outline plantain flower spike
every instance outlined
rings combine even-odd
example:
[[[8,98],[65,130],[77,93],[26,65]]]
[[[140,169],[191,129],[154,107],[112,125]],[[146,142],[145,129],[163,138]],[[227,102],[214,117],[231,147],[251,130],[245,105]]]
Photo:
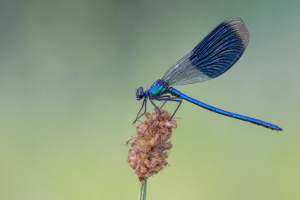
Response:
[[[155,108],[153,114],[145,113],[146,121],[145,121],[136,127],[136,131],[137,135],[133,138],[132,137],[131,148],[128,153],[128,157],[127,161],[138,177],[140,182],[144,184],[146,179],[156,174],[160,171],[167,165],[166,159],[168,156],[168,152],[172,147],[170,140],[172,133],[172,128],[177,128],[177,124],[175,119],[170,120],[172,116],[166,111],[162,109],[160,117],[158,112]]]

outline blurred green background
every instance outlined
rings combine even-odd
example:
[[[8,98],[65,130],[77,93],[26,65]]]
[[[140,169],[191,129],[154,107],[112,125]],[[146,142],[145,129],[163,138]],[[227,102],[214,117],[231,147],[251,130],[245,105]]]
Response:
[[[235,66],[219,78],[199,84],[175,87],[184,93],[219,108],[271,122],[283,128],[284,132],[277,132],[213,113],[184,102],[177,114],[179,127],[174,133],[172,140],[174,146],[168,160],[170,167],[148,180],[148,199],[159,199],[260,200],[266,199],[279,200],[285,199],[292,200],[300,199],[300,137],[298,125],[300,116],[299,41],[300,29],[300,1],[258,0],[248,1],[238,0],[135,1],[108,0],[104,1],[82,0],[39,1],[35,0],[3,0],[0,5],[0,56],[0,200],[94,200],[137,199],[139,187],[137,177],[126,162],[128,147],[120,146],[136,131],[132,123],[141,105],[135,98],[135,88],[142,86],[147,89],[154,81],[161,77],[168,68],[188,52],[219,23],[229,17],[237,16],[243,19],[249,30],[251,37],[247,50]],[[172,112],[176,105],[170,104],[168,108]]]

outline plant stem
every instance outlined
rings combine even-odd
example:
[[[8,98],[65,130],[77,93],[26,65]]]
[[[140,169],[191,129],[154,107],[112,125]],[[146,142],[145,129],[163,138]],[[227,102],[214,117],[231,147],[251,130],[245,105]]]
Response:
[[[146,200],[146,196],[147,186],[147,180],[146,178],[143,184],[140,184],[140,189],[139,200]]]

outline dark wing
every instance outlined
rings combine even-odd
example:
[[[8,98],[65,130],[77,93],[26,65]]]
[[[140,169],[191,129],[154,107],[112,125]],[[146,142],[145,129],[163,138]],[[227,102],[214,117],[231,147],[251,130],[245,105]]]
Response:
[[[162,79],[170,85],[181,85],[202,82],[216,77],[222,74],[235,64],[241,56],[246,48],[249,41],[249,33],[241,18],[233,17],[224,21],[217,26],[189,53],[169,68]]]

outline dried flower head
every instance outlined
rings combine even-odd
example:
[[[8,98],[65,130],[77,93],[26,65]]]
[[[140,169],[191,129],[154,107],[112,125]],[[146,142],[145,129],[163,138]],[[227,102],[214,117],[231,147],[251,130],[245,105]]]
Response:
[[[166,110],[161,110],[161,114],[160,117],[157,110],[155,109],[154,113],[150,114],[151,113],[145,113],[146,120],[142,123],[136,127],[137,135],[131,143],[131,148],[128,153],[128,157],[127,161],[137,175],[142,185],[147,178],[156,174],[164,168],[168,164],[165,159],[168,157],[168,150],[172,149],[172,144],[169,140],[172,134],[172,128],[177,128],[176,120],[172,119],[170,122],[171,116]],[[130,141],[125,142],[129,143]]]

